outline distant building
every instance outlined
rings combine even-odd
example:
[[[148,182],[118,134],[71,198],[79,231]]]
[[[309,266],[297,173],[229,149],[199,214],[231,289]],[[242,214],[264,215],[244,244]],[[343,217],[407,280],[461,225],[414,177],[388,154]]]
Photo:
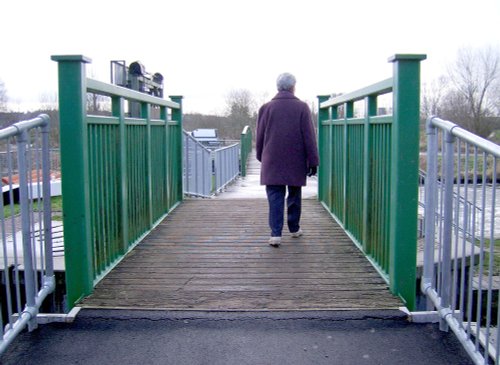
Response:
[[[191,132],[191,136],[197,140],[199,142],[208,147],[219,147],[221,143],[221,142],[218,137],[218,133],[217,129],[196,129]]]

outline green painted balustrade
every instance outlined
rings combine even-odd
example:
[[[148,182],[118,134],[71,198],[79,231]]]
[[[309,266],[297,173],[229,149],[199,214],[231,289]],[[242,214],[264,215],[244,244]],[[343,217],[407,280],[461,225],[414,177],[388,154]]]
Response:
[[[241,176],[246,176],[248,157],[252,150],[252,132],[249,126],[245,126],[241,134],[240,141],[240,161],[241,167],[240,165]]]
[[[416,289],[417,214],[418,202],[420,63],[426,55],[405,55],[397,54],[388,60],[393,63],[393,77],[357,91],[336,97],[319,96],[318,135],[320,155],[319,184],[319,199],[351,237],[389,284],[391,291],[402,298],[408,308],[413,309],[415,304]],[[378,97],[393,94],[388,113],[378,113]],[[364,104],[363,117],[355,117],[355,104]]]
[[[89,58],[79,55],[52,56],[58,64],[62,182],[67,300],[67,308],[71,308],[82,298],[90,294],[98,281],[108,272],[167,214],[182,200],[182,96],[172,96],[167,100],[86,78],[86,64],[91,62]],[[87,93],[102,95],[110,98],[112,116],[90,115],[87,111]],[[125,115],[128,102],[140,103],[141,116],[132,118]],[[151,117],[154,109],[155,113],[158,118]]]

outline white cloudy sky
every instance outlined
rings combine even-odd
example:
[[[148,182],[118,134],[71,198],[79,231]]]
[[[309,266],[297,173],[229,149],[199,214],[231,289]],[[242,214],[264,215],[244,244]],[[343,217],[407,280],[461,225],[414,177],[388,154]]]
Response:
[[[82,54],[93,59],[87,71],[98,80],[109,81],[109,60],[141,61],[150,73],[159,72],[164,75],[166,94],[184,94],[184,107],[187,112],[222,113],[226,96],[231,89],[249,89],[259,102],[274,95],[276,76],[283,71],[294,73],[298,80],[296,95],[311,102],[317,95],[351,91],[389,77],[392,69],[387,57],[397,53],[425,53],[429,58],[421,64],[423,81],[429,81],[443,73],[459,48],[470,46],[500,46],[500,0],[244,0],[138,0],[85,0],[4,0],[0,6],[0,76],[15,107],[38,101],[41,94],[53,93],[57,84],[57,65],[49,59],[52,54]]]

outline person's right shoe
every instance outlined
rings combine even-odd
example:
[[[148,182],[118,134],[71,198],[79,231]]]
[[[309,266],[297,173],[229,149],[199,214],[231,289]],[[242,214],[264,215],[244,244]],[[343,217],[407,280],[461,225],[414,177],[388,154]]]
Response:
[[[269,241],[269,245],[273,246],[274,247],[279,247],[281,243],[281,237],[270,237]]]
[[[302,236],[303,235],[303,231],[300,229],[296,232],[291,233],[291,236],[295,238],[298,238]]]

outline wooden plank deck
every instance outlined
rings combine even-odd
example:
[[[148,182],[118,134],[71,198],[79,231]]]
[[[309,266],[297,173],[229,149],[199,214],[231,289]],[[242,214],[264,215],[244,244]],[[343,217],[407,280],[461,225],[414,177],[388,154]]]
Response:
[[[280,249],[268,246],[269,229],[267,223],[267,203],[266,199],[208,200],[195,199],[184,201],[113,270],[97,285],[93,294],[81,302],[82,307],[187,310],[333,310],[360,309],[393,309],[402,306],[401,301],[389,292],[385,283],[344,232],[316,200],[304,199],[301,225],[306,235],[300,238],[292,238],[285,231]]]

